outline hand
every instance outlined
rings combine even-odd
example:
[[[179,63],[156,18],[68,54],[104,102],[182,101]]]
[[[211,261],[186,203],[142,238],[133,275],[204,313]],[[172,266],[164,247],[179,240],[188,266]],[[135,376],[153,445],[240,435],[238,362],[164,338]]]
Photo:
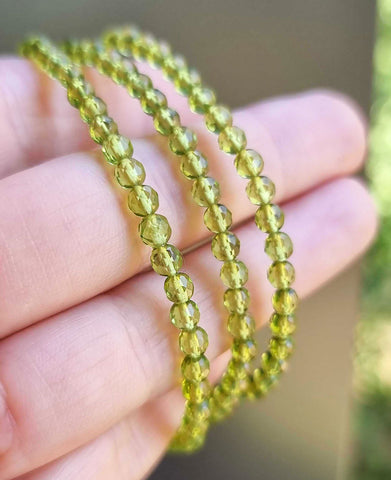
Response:
[[[137,219],[123,211],[126,194],[114,186],[76,110],[67,104],[65,91],[21,59],[0,59],[0,179],[0,314],[0,480],[19,478],[31,480],[65,480],[77,478],[100,480],[142,479],[163,454],[180,419],[184,404],[177,383],[177,330],[168,323],[169,304],[163,292],[163,279],[149,269],[149,250],[137,236]],[[255,104],[235,112],[236,124],[246,131],[249,145],[265,157],[265,172],[277,183],[277,202],[284,204],[287,231],[294,241],[295,251],[292,260],[297,270],[296,290],[304,298],[361,255],[373,239],[377,225],[373,202],[361,181],[350,177],[362,167],[366,149],[366,128],[356,106],[342,95],[321,90]],[[122,132],[134,140],[135,156],[145,164],[148,183],[159,192],[162,213],[167,216],[173,228],[173,243],[188,250],[184,266],[195,282],[195,298],[201,307],[201,323],[210,334],[209,359],[224,358],[228,339],[221,335],[225,317],[221,304],[223,288],[218,280],[218,264],[212,260],[209,245],[193,247],[209,235],[202,223],[202,211],[188,197],[190,183],[179,176],[179,163],[168,156],[165,139],[153,134],[153,126],[135,100],[129,100],[126,93],[90,71],[99,94],[109,102],[111,115],[119,122]],[[200,149],[210,158],[211,172],[221,183],[224,203],[232,210],[237,232],[243,244],[241,258],[249,265],[253,307],[259,326],[268,322],[271,289],[265,275],[269,261],[263,253],[263,237],[251,221],[255,210],[244,195],[245,182],[235,173],[231,158],[217,150],[216,138],[201,127],[201,119],[189,113],[184,101],[155,72],[154,79],[168,93],[169,103],[179,110],[184,124],[192,124],[199,132]]]

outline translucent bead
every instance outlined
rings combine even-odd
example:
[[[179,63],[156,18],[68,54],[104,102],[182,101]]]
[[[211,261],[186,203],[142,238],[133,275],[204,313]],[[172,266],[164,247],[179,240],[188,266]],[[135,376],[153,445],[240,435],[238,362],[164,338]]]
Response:
[[[248,290],[242,287],[243,288],[238,288],[230,289],[226,290],[224,294],[224,304],[228,311],[232,313],[237,313],[242,314],[246,312],[248,308],[250,300],[250,296]]]
[[[236,260],[224,262],[223,266],[221,267],[220,276],[224,284],[228,287],[232,289],[239,288],[243,286],[247,282],[248,276],[248,272],[247,268],[243,262]]]
[[[124,86],[129,84],[131,75],[138,73],[136,68],[134,64],[129,61],[123,59],[120,63],[116,65],[116,67],[112,73],[112,78],[114,81],[116,83]]]
[[[144,217],[153,213],[156,211],[159,205],[158,195],[156,191],[151,187],[147,185],[140,185],[136,186],[129,191],[128,198],[128,207],[135,215]]]
[[[174,326],[180,329],[187,330],[193,330],[198,323],[200,318],[200,313],[198,307],[194,301],[188,300],[187,302],[181,303],[177,303],[172,306],[170,310],[170,319]]]
[[[161,68],[163,64],[166,57],[172,53],[169,46],[166,42],[162,41],[156,41],[154,45],[152,46],[147,53],[147,60],[150,65],[157,68]]]
[[[208,336],[206,332],[203,328],[197,326],[194,330],[188,331],[182,331],[179,336],[179,345],[181,350],[184,354],[195,358],[198,357],[205,352],[208,346]]]
[[[187,152],[182,158],[180,167],[182,172],[187,178],[192,179],[202,176],[206,174],[208,169],[208,164],[207,160],[198,150]]]
[[[240,151],[238,155],[235,158],[234,164],[237,171],[240,176],[244,178],[248,178],[255,177],[259,176],[263,169],[264,163],[262,157],[254,150],[250,149],[246,149]]]
[[[292,284],[295,279],[295,271],[293,266],[290,262],[286,261],[280,262],[275,262],[269,267],[267,276],[270,282],[275,288],[279,289],[283,289],[288,288]]]
[[[268,177],[260,176],[251,178],[251,179],[247,185],[246,190],[247,195],[249,199],[252,203],[256,205],[260,205],[270,203],[275,193],[275,185]]]
[[[215,104],[216,100],[215,93],[209,88],[201,86],[196,86],[192,91],[191,95],[189,97],[189,104],[190,108],[193,112],[203,114],[208,112],[209,108]]]
[[[233,343],[232,350],[232,356],[234,360],[240,361],[245,363],[250,361],[256,356],[257,350],[255,341],[251,340],[237,340],[235,339]]]
[[[279,375],[282,371],[285,366],[285,364],[284,360],[278,359],[273,356],[270,351],[266,351],[266,352],[262,354],[262,364],[263,370],[267,376],[272,376]]]
[[[142,94],[141,99],[141,104],[142,108],[146,114],[150,115],[154,115],[157,111],[167,105],[167,99],[165,95],[159,90],[152,88],[147,90]]]
[[[145,171],[143,166],[140,162],[135,159],[131,158],[126,158],[121,160],[118,164],[115,169],[115,176],[120,186],[124,188],[131,188],[135,186],[143,183],[145,179]]]
[[[208,129],[209,130],[214,133],[219,133],[227,127],[232,125],[232,115],[229,109],[222,105],[214,105],[209,108],[208,112],[205,117],[205,122]]]
[[[272,302],[276,313],[284,315],[288,315],[292,314],[296,310],[298,303],[298,297],[296,292],[291,288],[277,290],[274,294],[272,298]]]
[[[207,400],[198,404],[187,403],[187,408],[186,419],[189,423],[193,425],[192,434],[194,435],[195,431],[205,432],[207,428],[207,422],[210,416],[210,411],[209,406]]]
[[[235,126],[228,126],[219,134],[218,141],[220,149],[227,153],[231,154],[240,152],[241,150],[245,148],[247,142],[246,140],[245,133],[239,128]]]
[[[112,134],[116,134],[118,131],[118,127],[112,118],[106,115],[98,115],[91,121],[89,130],[91,138],[97,143],[101,144]]]
[[[166,57],[163,63],[163,67],[162,69],[165,76],[171,80],[175,80],[175,79],[178,74],[178,72],[186,68],[186,62],[183,56],[178,55],[174,54],[175,55],[170,55]]]
[[[167,108],[162,108],[157,111],[154,116],[154,125],[156,130],[161,134],[165,136],[169,135],[173,132],[174,128],[180,125],[180,119],[178,114],[176,111],[166,107]]]
[[[94,96],[86,97],[80,107],[80,113],[81,117],[85,122],[89,123],[98,115],[106,114],[106,105],[103,100],[98,97]]]
[[[185,398],[193,403],[200,403],[204,401],[204,400],[208,398],[211,392],[211,387],[208,381],[206,380],[196,383],[188,380],[184,380],[182,384],[182,388],[183,394]]]
[[[247,339],[251,339],[255,331],[255,322],[252,316],[246,313],[243,314],[233,313],[228,317],[228,330],[231,335],[236,338],[245,340]]]
[[[166,293],[168,299],[174,303],[183,303],[188,301],[192,297],[194,290],[194,286],[192,281],[188,275],[182,272],[181,272],[174,275],[167,277],[165,281],[164,286]]]
[[[282,315],[275,313],[273,313],[270,319],[270,328],[274,336],[282,337],[286,337],[291,335],[295,332],[296,328],[296,324],[294,315]]]
[[[190,381],[195,382],[200,382],[206,379],[209,373],[209,362],[207,358],[203,355],[197,358],[193,358],[187,355],[182,362],[181,368],[184,378]]]
[[[145,60],[149,51],[155,43],[155,38],[149,33],[142,33],[136,38],[135,38],[132,44],[132,52],[134,56],[137,60]]]
[[[280,360],[284,360],[288,358],[291,354],[293,350],[293,345],[291,337],[284,338],[278,337],[272,337],[269,344],[269,349],[272,355],[276,358]]]
[[[227,367],[227,374],[239,380],[243,380],[244,379],[249,375],[251,371],[251,367],[250,363],[245,363],[241,361],[231,359]]]
[[[58,71],[56,75],[57,78],[64,87],[68,87],[69,85],[73,83],[76,78],[80,78],[82,75],[80,68],[71,64],[68,64],[58,68]]]
[[[153,214],[143,218],[138,227],[139,233],[141,238],[144,243],[150,246],[155,247],[165,245],[168,241],[171,235],[171,229],[165,216],[157,214]]]
[[[225,261],[234,260],[238,254],[240,250],[240,242],[237,236],[231,232],[223,232],[215,235],[212,240],[211,247],[213,255],[220,261]]]
[[[220,186],[214,178],[201,176],[195,180],[192,186],[192,195],[194,200],[198,205],[203,206],[207,206],[212,204],[217,203],[220,197]]]
[[[258,228],[264,232],[270,233],[278,231],[282,226],[284,222],[284,215],[281,209],[277,205],[273,204],[262,204],[258,209],[255,215],[255,222]]]
[[[268,256],[274,261],[283,261],[290,257],[293,252],[293,246],[292,242],[290,238],[286,233],[282,232],[278,232],[269,234],[266,240],[265,245],[265,251]]]
[[[238,379],[230,375],[224,374],[220,382],[218,389],[216,389],[216,394],[220,386],[223,395],[215,395],[215,398],[222,401],[221,403],[225,406],[230,406],[231,400],[232,397],[239,396],[240,392],[239,383]]]
[[[84,78],[80,77],[74,79],[69,85],[67,91],[67,97],[70,104],[75,107],[79,107],[87,96],[92,95],[94,92],[92,87]]]
[[[184,155],[191,150],[195,149],[197,142],[197,138],[194,132],[186,127],[175,127],[172,134],[169,137],[169,146],[172,152],[178,155]]]
[[[137,72],[132,72],[128,77],[126,86],[127,90],[132,97],[136,98],[140,98],[147,90],[151,88],[152,85],[151,80],[147,75],[141,74]]]
[[[119,161],[125,158],[130,158],[133,153],[133,147],[129,139],[119,134],[111,134],[104,141],[102,145],[102,150],[108,162],[112,164],[118,164]]]
[[[258,368],[254,370],[253,377],[253,381],[255,385],[258,394],[262,396],[267,394],[271,388],[275,385],[278,376],[268,376],[261,367],[261,369]]]
[[[204,214],[204,222],[207,228],[214,233],[218,233],[223,232],[230,228],[232,221],[232,215],[230,211],[227,207],[221,204],[214,204],[207,208]]]
[[[183,262],[183,258],[179,250],[173,245],[168,244],[163,246],[153,249],[150,259],[152,267],[157,274],[167,276],[176,274],[182,266]]]
[[[181,94],[186,96],[190,95],[192,91],[196,86],[200,84],[201,80],[199,73],[194,69],[185,68],[178,71],[175,78],[174,84],[177,91]]]

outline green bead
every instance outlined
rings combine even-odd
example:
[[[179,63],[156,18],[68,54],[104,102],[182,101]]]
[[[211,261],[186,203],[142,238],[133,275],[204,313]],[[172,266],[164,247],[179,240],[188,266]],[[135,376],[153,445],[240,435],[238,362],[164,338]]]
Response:
[[[281,209],[277,205],[273,204],[264,204],[259,207],[255,215],[255,222],[258,228],[264,232],[270,233],[278,231],[282,226],[284,222],[284,215]]]
[[[246,312],[248,308],[250,300],[250,296],[248,290],[242,287],[243,288],[238,288],[230,289],[226,290],[224,294],[224,304],[228,311],[232,313],[237,313],[242,314]]]
[[[220,197],[220,186],[214,178],[201,176],[194,181],[192,188],[192,195],[194,200],[198,205],[203,206],[208,206],[217,203]]]
[[[239,128],[235,126],[228,126],[219,134],[218,141],[220,149],[225,152],[231,154],[237,153],[244,149],[247,143],[245,135],[243,131]]]
[[[193,90],[196,86],[200,84],[201,80],[199,73],[194,69],[183,68],[177,72],[174,83],[177,91],[181,94],[186,96],[190,95]]]
[[[145,179],[145,171],[143,166],[140,162],[135,159],[131,158],[126,158],[121,160],[118,164],[115,169],[115,176],[120,186],[124,188],[131,188],[137,185],[141,185]]]
[[[194,330],[188,331],[181,331],[179,338],[179,345],[181,350],[184,354],[195,358],[198,357],[205,352],[208,346],[208,336],[205,330],[197,326]]]
[[[228,330],[231,335],[236,338],[245,340],[247,339],[251,339],[255,331],[255,322],[252,316],[246,313],[243,314],[233,313],[228,317]]]
[[[169,45],[163,41],[156,41],[154,45],[151,45],[146,57],[149,64],[154,67],[161,68],[164,62],[164,60],[171,52]]]
[[[153,214],[143,218],[138,227],[139,233],[141,238],[144,243],[152,247],[158,247],[166,244],[171,236],[171,228],[168,223],[167,219],[163,216],[158,214]]]
[[[194,132],[186,127],[175,127],[172,133],[169,137],[169,146],[172,152],[178,155],[184,155],[188,152],[195,149],[197,142],[197,138]]]
[[[215,104],[216,100],[215,93],[209,88],[201,86],[194,87],[190,96],[189,97],[189,102],[190,108],[193,112],[203,114],[208,112],[211,106]]]
[[[133,153],[133,147],[129,139],[119,134],[111,134],[104,141],[102,145],[102,150],[108,162],[112,164],[118,164],[118,162],[125,158],[130,158]]]
[[[291,354],[293,349],[293,345],[291,337],[284,338],[278,337],[272,337],[269,344],[269,349],[272,355],[276,358],[280,360],[284,360],[288,358]]]
[[[154,115],[157,111],[167,106],[167,99],[165,95],[159,90],[151,88],[144,92],[141,96],[141,104],[142,108],[146,114],[150,115]]]
[[[183,258],[179,250],[173,245],[168,244],[163,246],[153,249],[150,259],[152,267],[157,274],[166,276],[173,275],[179,271],[182,266],[183,262]]]
[[[99,115],[94,118],[91,122],[89,130],[91,138],[98,144],[102,144],[109,136],[118,132],[118,127],[112,118],[106,115]]]
[[[182,272],[180,272],[166,278],[164,286],[166,293],[168,299],[174,303],[183,303],[188,301],[192,297],[194,290],[194,286],[192,281],[188,275]]]
[[[198,403],[186,402],[186,408],[185,421],[188,421],[192,426],[192,434],[194,435],[197,431],[201,432],[205,432],[207,428],[207,422],[210,416],[210,411],[209,406],[207,401],[202,401],[204,402]]]
[[[232,215],[230,211],[227,207],[221,204],[214,204],[207,208],[204,214],[204,222],[207,228],[214,233],[218,233],[223,232],[230,228],[232,221]]]
[[[205,117],[205,122],[208,129],[209,130],[214,133],[219,133],[227,127],[232,125],[232,115],[230,111],[227,107],[220,105],[214,105],[209,108],[208,112]]]
[[[240,249],[240,242],[237,236],[231,232],[223,232],[215,235],[212,240],[211,247],[213,255],[220,261],[225,261],[234,260],[239,253]]]
[[[134,57],[138,60],[145,60],[150,49],[152,48],[156,41],[154,37],[149,33],[141,33],[132,43],[132,53]]]
[[[268,256],[274,261],[283,261],[290,257],[293,252],[293,246],[292,242],[290,238],[286,233],[282,232],[278,232],[269,234],[266,240],[265,245],[265,251]]]
[[[267,375],[262,368],[260,369],[258,368],[254,370],[253,377],[253,382],[255,386],[258,395],[262,396],[267,394],[270,390],[276,383],[277,379],[277,375],[271,376]]]
[[[209,397],[211,392],[211,388],[210,383],[206,380],[196,383],[185,379],[182,383],[182,389],[184,397],[188,400],[193,403],[200,403]]]
[[[178,74],[178,72],[186,68],[187,68],[186,63],[184,57],[176,54],[172,54],[167,56],[164,60],[162,70],[164,75],[169,79],[174,81]]]
[[[265,374],[270,377],[271,376],[279,375],[283,370],[285,366],[285,364],[284,360],[275,358],[271,353],[270,351],[266,351],[266,352],[262,354],[262,367]]]
[[[151,79],[147,76],[143,74],[136,72],[132,72],[128,77],[126,86],[127,90],[132,97],[136,98],[140,98],[145,92],[151,88],[152,84]]]
[[[275,288],[279,289],[283,289],[288,288],[292,284],[295,279],[295,271],[293,266],[290,262],[286,261],[280,262],[275,262],[269,267],[267,276],[270,282]]]
[[[274,336],[283,337],[287,337],[291,335],[295,332],[296,328],[296,323],[294,315],[281,315],[274,312],[270,319],[270,328]]]
[[[80,113],[81,117],[85,122],[90,123],[95,117],[99,115],[106,114],[106,105],[103,100],[93,95],[84,99],[80,107]]]
[[[187,152],[182,158],[180,167],[183,174],[189,179],[193,179],[202,176],[206,175],[208,168],[208,161],[198,150]]]
[[[246,188],[246,192],[249,199],[253,204],[258,205],[266,204],[270,202],[274,196],[275,192],[275,186],[273,182],[267,177],[261,176],[251,178]]]
[[[174,128],[180,125],[180,119],[178,113],[174,110],[167,107],[159,109],[155,114],[154,117],[154,125],[156,130],[161,134],[165,136],[169,135],[173,132]]]
[[[273,296],[272,299],[273,306],[276,312],[276,313],[284,315],[289,315],[295,312],[298,304],[298,297],[296,292],[291,287],[286,289],[281,289],[276,291]]]
[[[250,178],[259,176],[263,169],[264,163],[262,157],[254,150],[250,149],[246,149],[240,151],[238,155],[236,156],[234,161],[235,167],[239,175],[244,178]]]
[[[177,303],[172,306],[170,310],[170,319],[174,326],[180,329],[187,330],[193,330],[198,323],[200,318],[200,314],[199,309],[195,302],[191,300],[186,301],[188,302],[181,303]]]
[[[75,79],[80,78],[82,77],[82,73],[80,69],[76,66],[71,64],[67,64],[60,67],[59,67],[57,72],[56,77],[64,87],[67,87],[74,82]]]
[[[224,284],[228,287],[232,289],[240,288],[247,282],[248,276],[248,272],[247,268],[243,262],[236,260],[224,262],[223,266],[221,267],[220,276]]]
[[[135,215],[144,217],[150,215],[156,211],[159,205],[158,195],[156,191],[151,187],[147,185],[139,185],[134,187],[129,191],[128,198],[128,207]]]
[[[130,75],[138,73],[136,66],[131,61],[126,59],[122,59],[120,63],[116,64],[116,68],[113,71],[111,76],[114,82],[118,84],[123,86],[127,85],[130,81]]]
[[[67,97],[70,104],[75,107],[79,107],[83,102],[85,98],[94,93],[92,86],[83,78],[79,77],[74,79],[71,84],[69,84],[67,91]]]
[[[250,363],[245,363],[241,361],[231,359],[228,364],[227,369],[227,375],[229,375],[232,377],[238,379],[236,380],[241,380],[245,379],[249,376],[251,371],[251,367]]]
[[[251,361],[256,355],[257,351],[256,344],[254,340],[241,340],[235,339],[232,346],[232,356],[234,360],[239,361],[246,363]]]
[[[206,379],[209,373],[209,362],[207,358],[203,355],[197,358],[193,358],[187,355],[182,362],[181,368],[184,378],[190,381],[196,382],[200,382]]]

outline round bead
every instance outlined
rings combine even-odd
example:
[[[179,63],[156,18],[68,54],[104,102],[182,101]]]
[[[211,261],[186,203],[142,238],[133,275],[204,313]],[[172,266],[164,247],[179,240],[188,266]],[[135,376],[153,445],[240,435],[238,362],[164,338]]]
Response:
[[[187,355],[182,362],[181,368],[184,378],[190,381],[195,382],[200,382],[204,380],[208,376],[209,372],[209,362],[207,358],[203,355],[197,358],[193,358]]]
[[[137,73],[137,69],[133,63],[122,58],[122,61],[116,65],[116,67],[112,73],[112,78],[114,81],[116,83],[124,86],[128,84],[130,80],[130,76],[135,73]]]
[[[82,73],[78,67],[71,64],[67,64],[59,68],[57,74],[57,78],[64,87],[68,87],[76,78],[80,78],[82,75]]]
[[[239,253],[240,249],[240,242],[237,236],[231,232],[223,232],[215,235],[212,240],[211,247],[213,255],[220,261],[225,261],[234,260]]]
[[[172,54],[169,46],[166,42],[162,41],[156,41],[154,45],[150,49],[147,53],[147,59],[148,63],[157,68],[161,68],[165,59],[167,55]]]
[[[223,232],[230,228],[232,221],[232,215],[230,211],[227,207],[221,204],[214,204],[207,208],[204,214],[204,222],[207,228],[214,233],[218,233]]]
[[[261,369],[254,369],[253,377],[253,381],[258,395],[266,395],[269,391],[275,384],[277,380],[277,376],[268,376],[261,367]]]
[[[155,212],[159,205],[158,195],[156,191],[151,187],[147,185],[139,185],[131,189],[128,195],[128,207],[135,215],[140,216],[146,216],[151,214]]]
[[[244,132],[239,128],[235,126],[228,126],[219,134],[218,141],[220,149],[227,153],[232,154],[240,152],[241,150],[245,148],[247,141]]]
[[[172,134],[169,137],[169,146],[172,152],[178,155],[184,155],[191,150],[195,149],[197,142],[197,138],[194,132],[186,127],[175,127]]]
[[[151,88],[152,85],[151,80],[148,76],[139,73],[136,71],[129,74],[126,86],[127,90],[132,97],[136,98],[140,98],[147,90]]]
[[[249,376],[249,375],[251,371],[251,365],[248,363],[244,363],[241,361],[231,359],[227,367],[227,375],[229,375],[239,380],[242,380]]]
[[[155,247],[165,245],[168,241],[171,235],[171,229],[165,216],[157,214],[153,214],[143,218],[138,227],[139,233],[141,238],[144,243],[150,246]]]
[[[181,331],[179,338],[179,345],[181,350],[184,354],[195,358],[198,357],[206,351],[208,344],[208,336],[206,332],[203,328],[197,326],[194,330],[188,331]]]
[[[188,301],[192,297],[194,290],[194,286],[192,281],[188,275],[182,272],[181,272],[174,275],[167,277],[165,281],[164,286],[166,293],[168,299],[174,303],[183,303]]]
[[[118,132],[118,128],[117,125],[112,118],[106,115],[98,115],[91,121],[89,130],[91,138],[98,144],[102,144],[109,136]]]
[[[177,303],[172,306],[170,310],[170,319],[174,326],[180,329],[187,330],[193,330],[198,323],[200,318],[200,314],[199,309],[195,302],[191,300],[186,301],[188,302],[181,303]]]
[[[261,176],[262,177],[257,176],[252,178],[247,185],[246,190],[247,195],[249,199],[252,203],[256,205],[260,205],[270,203],[275,193],[275,186],[273,182],[267,177]]]
[[[190,95],[192,91],[196,86],[200,84],[201,80],[199,73],[194,69],[185,68],[178,71],[174,83],[177,91],[181,94],[186,96]]]
[[[178,113],[174,110],[166,107],[158,110],[154,115],[154,125],[156,130],[161,134],[165,136],[169,135],[173,132],[174,128],[180,125],[180,119]]]
[[[242,287],[247,281],[248,277],[248,272],[247,268],[243,262],[236,260],[224,262],[223,266],[221,267],[220,276],[224,284],[228,287],[233,289]]]
[[[284,360],[278,359],[273,356],[270,351],[266,351],[266,352],[262,354],[262,365],[264,373],[268,376],[273,376],[277,375],[281,373],[285,365],[285,364]]]
[[[190,108],[193,112],[203,114],[207,112],[211,106],[215,104],[216,100],[215,93],[209,88],[201,86],[194,87],[190,96],[189,97],[189,102]]]
[[[282,226],[284,222],[284,215],[281,209],[277,205],[273,204],[264,204],[259,207],[255,215],[255,222],[258,228],[264,232],[270,233],[278,231]]]
[[[298,298],[297,294],[294,289],[288,288],[286,289],[277,290],[274,294],[272,298],[273,306],[277,314],[288,315],[292,314],[296,310],[298,303]]]
[[[219,200],[220,196],[220,186],[214,178],[210,177],[205,177],[203,176],[196,179],[193,184],[192,189],[192,194],[193,198],[198,205],[203,206],[207,206],[215,203]]]
[[[256,345],[255,341],[251,340],[239,340],[235,339],[233,343],[232,350],[232,356],[234,360],[244,362],[244,363],[249,362],[255,357],[257,352]]]
[[[288,358],[291,354],[293,349],[293,345],[291,337],[284,338],[278,337],[272,337],[271,341],[270,339],[269,349],[272,355],[276,358],[280,360],[284,360]]]
[[[282,337],[286,337],[291,335],[296,331],[296,326],[295,317],[292,315],[282,315],[275,313],[273,313],[270,319],[270,328],[274,336]]]
[[[224,304],[228,311],[232,313],[237,313],[242,314],[246,312],[248,308],[250,300],[250,296],[248,290],[242,287],[243,288],[238,288],[230,289],[226,290],[224,294]]]
[[[153,115],[160,109],[167,105],[167,100],[165,95],[158,89],[150,88],[144,92],[141,96],[141,106],[145,113],[149,115]]]
[[[205,117],[205,122],[208,129],[209,130],[214,133],[219,133],[227,127],[232,125],[232,115],[230,111],[227,107],[220,105],[215,105],[210,107],[208,112]]]
[[[207,160],[198,150],[187,152],[182,158],[180,167],[182,172],[187,178],[192,179],[202,176],[206,174],[208,169],[208,164]]]
[[[275,288],[280,289],[288,288],[293,282],[295,278],[295,271],[293,266],[290,262],[286,261],[280,262],[275,262],[269,267],[267,276],[270,282]]]
[[[69,85],[67,91],[67,97],[70,104],[75,107],[79,107],[81,105],[85,98],[94,93],[92,86],[83,78],[79,77],[74,79]]]
[[[231,335],[236,338],[245,340],[250,339],[253,335],[255,331],[255,322],[252,316],[246,313],[244,314],[232,313],[228,319],[228,330]]]
[[[112,164],[117,164],[121,160],[125,158],[130,158],[133,153],[133,147],[129,139],[119,134],[110,134],[104,142],[103,141],[102,150],[108,162]]]
[[[173,245],[168,244],[163,246],[153,249],[150,259],[152,267],[157,274],[167,276],[176,274],[182,266],[183,262],[183,258],[179,250]]]
[[[84,99],[80,107],[80,113],[81,117],[85,122],[89,123],[98,115],[106,114],[106,105],[103,100],[93,95]]]
[[[269,234],[266,240],[265,245],[265,251],[268,256],[274,261],[283,261],[290,257],[293,252],[293,247],[292,242],[290,238],[286,233],[282,232],[278,232]]]
[[[173,55],[171,54],[165,58],[162,69],[165,76],[170,79],[174,81],[178,73],[178,72],[186,68],[186,62],[183,56],[175,54]]]
[[[131,188],[135,186],[143,183],[145,179],[145,171],[143,166],[140,162],[135,159],[131,158],[126,158],[121,160],[118,164],[115,169],[115,176],[120,186],[124,188]]]
[[[264,163],[262,157],[254,150],[250,149],[246,149],[240,151],[238,155],[236,156],[234,161],[235,167],[239,175],[244,178],[250,178],[259,176],[263,169]]]
[[[182,384],[182,389],[184,397],[188,400],[194,403],[200,403],[204,401],[204,400],[208,398],[211,392],[211,386],[207,380],[196,383],[188,380],[184,380]]]

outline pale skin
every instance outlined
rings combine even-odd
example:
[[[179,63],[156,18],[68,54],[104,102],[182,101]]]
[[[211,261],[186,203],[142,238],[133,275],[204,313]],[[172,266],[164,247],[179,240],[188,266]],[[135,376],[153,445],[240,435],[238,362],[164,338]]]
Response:
[[[168,323],[168,303],[163,291],[163,279],[149,269],[149,250],[137,236],[137,220],[123,208],[127,194],[112,184],[102,158],[75,110],[67,104],[65,91],[22,59],[4,58],[0,60],[0,315],[0,480],[144,479],[163,455],[182,415],[183,401],[178,384],[177,330]],[[264,156],[266,173],[277,183],[277,202],[283,206],[286,216],[285,230],[293,238],[295,249],[292,259],[297,271],[295,288],[304,299],[362,255],[375,236],[377,222],[374,204],[364,184],[354,176],[362,169],[366,153],[366,124],[357,106],[343,95],[327,91],[312,91],[256,103],[234,112],[235,123],[246,131],[249,145]],[[118,121],[122,133],[134,140],[135,157],[145,163],[147,182],[160,193],[160,212],[168,217],[174,233],[171,242],[186,250],[184,269],[195,280],[195,299],[201,308],[201,325],[209,332],[210,344],[207,353],[216,376],[221,372],[230,340],[221,333],[226,317],[221,306],[223,289],[218,279],[219,264],[212,259],[209,244],[197,245],[210,237],[202,224],[202,210],[189,199],[190,183],[179,176],[179,161],[168,154],[164,139],[154,134],[153,125],[135,100],[129,100],[125,91],[89,72],[98,93],[108,102],[111,115]],[[182,123],[197,129],[200,148],[209,158],[212,174],[221,184],[224,202],[233,212],[235,229],[243,245],[240,257],[249,266],[252,309],[259,327],[268,323],[271,289],[264,276],[269,263],[262,246],[264,239],[251,220],[255,210],[244,194],[245,182],[235,173],[232,158],[218,151],[215,138],[203,128],[201,118],[189,113],[184,99],[177,96],[164,80],[154,73],[154,82],[168,95],[169,103],[180,112]]]

